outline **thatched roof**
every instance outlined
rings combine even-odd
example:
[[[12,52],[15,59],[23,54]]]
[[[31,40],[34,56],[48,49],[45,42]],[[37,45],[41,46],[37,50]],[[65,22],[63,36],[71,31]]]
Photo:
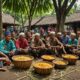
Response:
[[[56,17],[54,16],[46,16],[44,17],[33,19],[31,24],[32,26],[35,25],[37,26],[42,25],[47,25],[56,24],[57,22],[56,21]],[[24,26],[28,26],[28,22],[27,20]]]
[[[43,17],[39,18],[36,18],[32,20],[31,26],[35,25],[43,19]],[[28,20],[27,20],[24,25],[25,26],[29,26],[29,24]]]
[[[7,14],[4,14],[3,12],[2,16],[2,20],[3,24],[5,24],[14,25],[14,19],[11,15]],[[19,21],[18,23],[15,19],[15,25],[20,25],[19,24]]]
[[[33,19],[31,25],[33,26],[34,25],[38,26],[45,25],[52,25],[50,24],[55,25],[57,24],[56,16],[45,16],[45,17]],[[80,11],[78,11],[72,14],[66,18],[65,24],[73,23],[80,22]],[[28,26],[28,21],[26,21],[25,26]]]
[[[47,16],[45,17],[41,20],[41,21],[36,24],[37,25],[49,25],[54,24],[55,25],[57,23],[56,18],[55,16]]]
[[[76,12],[72,14],[68,17],[67,16],[66,23],[73,23],[80,22],[80,11]]]

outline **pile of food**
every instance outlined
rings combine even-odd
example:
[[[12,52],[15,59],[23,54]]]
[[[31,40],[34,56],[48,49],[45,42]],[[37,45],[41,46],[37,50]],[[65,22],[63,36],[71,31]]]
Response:
[[[63,59],[67,60],[69,63],[70,64],[75,64],[78,58],[78,56],[70,54],[64,54],[66,55],[62,55]]]
[[[65,65],[67,64],[63,61],[55,61],[54,63],[58,65]]]
[[[65,58],[72,59],[76,59],[77,57],[73,55],[69,54],[63,55],[64,57]]]
[[[66,67],[68,63],[67,61],[62,60],[58,60],[53,62],[55,64],[55,68],[60,68],[61,69],[66,68]]]
[[[29,68],[31,66],[33,58],[32,56],[27,56],[29,55],[25,56],[27,55],[15,55],[17,56],[13,56],[12,58],[14,66],[18,68]]]
[[[35,66],[38,68],[42,68],[47,69],[48,68],[52,68],[52,65],[48,63],[43,62],[39,62],[34,65]]]
[[[23,56],[15,56],[14,60],[19,61],[26,61],[31,60],[31,58],[27,56],[21,55]]]
[[[56,58],[54,56],[50,55],[44,55],[41,57],[43,60],[52,61]]]
[[[33,66],[36,72],[40,74],[48,74],[52,71],[53,65],[52,64],[47,62],[41,61],[42,62],[38,62],[34,64],[33,65]]]

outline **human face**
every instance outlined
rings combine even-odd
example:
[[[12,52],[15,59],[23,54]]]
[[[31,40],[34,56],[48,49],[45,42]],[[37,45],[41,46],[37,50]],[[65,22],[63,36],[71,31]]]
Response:
[[[36,35],[35,38],[35,40],[39,40],[40,38],[40,36]]]
[[[31,33],[29,31],[28,33],[27,31],[26,36],[30,38],[31,37]]]
[[[22,40],[24,39],[24,36],[19,36],[19,39]]]
[[[61,35],[59,34],[56,36],[59,38],[61,38]]]
[[[15,37],[15,32],[12,32],[11,36],[14,37]]]
[[[63,32],[64,36],[68,35],[67,34],[67,31]]]
[[[54,38],[55,36],[56,35],[50,34],[50,38]]]
[[[71,35],[71,39],[75,39],[75,36],[73,35]]]
[[[5,37],[6,41],[10,41],[11,39],[11,35],[8,35]]]

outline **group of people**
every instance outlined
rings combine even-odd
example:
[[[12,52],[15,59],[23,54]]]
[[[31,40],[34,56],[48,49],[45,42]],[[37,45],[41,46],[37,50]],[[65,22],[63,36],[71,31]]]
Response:
[[[71,32],[69,35],[67,31],[62,32],[64,33],[58,32],[57,33],[53,31],[48,32],[48,34],[43,36],[40,35],[40,33],[35,33],[34,31],[30,32],[29,31],[25,33],[23,32],[19,33],[19,34],[17,37],[15,32],[11,32],[7,31],[5,32],[4,33],[4,37],[0,42],[0,53],[1,57],[5,57],[7,62],[8,60],[9,62],[9,58],[10,60],[12,56],[22,54],[28,54],[38,58],[39,57],[42,55],[47,54],[59,56],[63,54],[69,53],[73,54],[71,53],[74,53],[74,51],[80,49],[80,33],[79,31],[76,35],[74,32]]]

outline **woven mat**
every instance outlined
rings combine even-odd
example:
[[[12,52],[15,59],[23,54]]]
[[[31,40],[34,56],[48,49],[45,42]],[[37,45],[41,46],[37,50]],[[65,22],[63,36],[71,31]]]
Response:
[[[0,72],[0,80],[16,80],[17,78],[17,77],[14,73],[7,71],[5,72]]]
[[[80,80],[80,71],[78,70],[76,70],[72,72],[67,75],[66,75],[63,77],[61,77],[65,80]]]

